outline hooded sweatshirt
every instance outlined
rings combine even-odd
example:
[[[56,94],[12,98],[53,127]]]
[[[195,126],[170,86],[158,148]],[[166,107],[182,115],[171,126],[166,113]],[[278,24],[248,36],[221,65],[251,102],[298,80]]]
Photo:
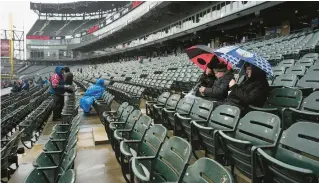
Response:
[[[267,99],[268,94],[270,90],[269,84],[267,80],[265,72],[258,68],[259,67],[252,66],[252,74],[250,78],[246,77],[245,78],[242,84],[237,84],[233,85],[230,89],[231,91],[227,99],[226,103],[239,107],[243,112],[247,112],[249,105],[252,105],[258,107],[262,107]]]
[[[64,85],[64,77],[62,73],[62,71],[63,67],[61,66],[57,66],[55,70],[55,73],[51,76],[50,81],[50,93],[53,94],[63,94],[65,92]]]
[[[29,83],[27,79],[26,80],[25,79],[21,89],[24,90],[29,90]]]
[[[234,80],[234,75],[230,72],[226,72],[224,76],[219,78],[215,80],[213,86],[209,88],[207,87],[204,92],[205,96],[207,96],[211,98],[211,100],[224,101],[227,97],[229,89],[229,83],[233,78]]]

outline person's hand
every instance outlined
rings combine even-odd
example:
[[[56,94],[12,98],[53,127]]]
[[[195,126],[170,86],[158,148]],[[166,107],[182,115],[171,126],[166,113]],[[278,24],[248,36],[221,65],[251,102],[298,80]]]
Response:
[[[205,90],[205,87],[200,87],[199,90],[199,92],[203,94]]]
[[[229,83],[229,87],[231,87],[236,84],[236,82],[233,78]]]

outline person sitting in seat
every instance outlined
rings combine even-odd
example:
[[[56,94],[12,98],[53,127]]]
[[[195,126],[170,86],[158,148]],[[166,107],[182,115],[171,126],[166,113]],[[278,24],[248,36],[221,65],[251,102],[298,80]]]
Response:
[[[243,113],[249,112],[248,111],[249,104],[258,107],[262,107],[264,104],[267,98],[268,94],[270,90],[269,84],[267,80],[266,73],[262,70],[255,66],[248,63],[247,62],[244,66],[246,71],[246,75],[242,83],[241,84],[237,84],[235,80],[233,78],[229,83],[229,87],[231,91],[228,96],[225,103],[227,104],[236,106],[240,108]]]
[[[216,78],[213,72],[213,68],[214,66],[211,61],[207,66],[207,67],[200,79],[200,86],[204,87],[208,87],[208,88],[212,87]]]
[[[216,79],[214,82],[212,87],[201,87],[199,90],[202,95],[205,96],[209,97],[211,100],[220,101],[224,101],[227,97],[229,89],[229,83],[233,78],[234,80],[234,75],[229,71],[227,71],[227,65],[223,63],[218,63],[213,69]]]
[[[20,86],[18,85],[16,81],[14,81],[13,88],[12,87],[11,92],[20,92],[21,90]]]

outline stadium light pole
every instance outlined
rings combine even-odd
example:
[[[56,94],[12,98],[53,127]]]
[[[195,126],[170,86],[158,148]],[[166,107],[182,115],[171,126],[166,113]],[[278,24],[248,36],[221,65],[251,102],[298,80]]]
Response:
[[[10,12],[9,20],[10,24],[10,45],[9,43],[10,47],[10,56],[9,54],[11,66],[10,78],[13,79],[14,69],[13,51],[13,29],[12,16],[12,12]]]

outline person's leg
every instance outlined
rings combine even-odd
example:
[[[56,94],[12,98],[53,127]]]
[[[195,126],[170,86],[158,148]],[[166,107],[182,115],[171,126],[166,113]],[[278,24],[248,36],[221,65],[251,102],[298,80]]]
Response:
[[[64,103],[64,95],[59,95],[58,100],[58,106],[57,110],[58,114],[58,118],[61,119],[61,114],[63,109]]]
[[[58,119],[58,104],[59,103],[58,99],[59,101],[58,96],[59,95],[55,94],[53,96],[53,119],[52,117],[53,121],[54,121]]]

